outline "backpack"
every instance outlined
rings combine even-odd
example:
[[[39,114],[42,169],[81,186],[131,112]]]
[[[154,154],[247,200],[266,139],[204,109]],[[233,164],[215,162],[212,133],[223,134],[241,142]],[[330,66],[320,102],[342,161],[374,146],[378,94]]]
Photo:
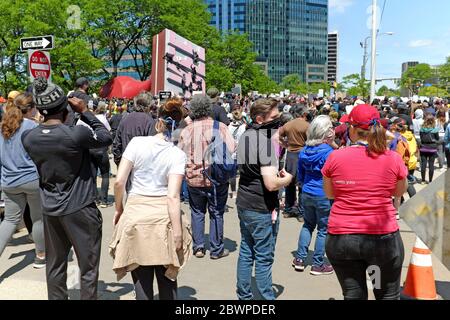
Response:
[[[219,126],[219,121],[214,120],[212,139],[205,152],[203,159],[203,167],[202,174],[215,186],[223,185],[236,176],[237,172],[237,165],[233,157],[233,153],[229,151],[226,144],[220,135]],[[209,167],[205,167],[205,158],[208,158]]]
[[[411,156],[408,143],[406,139],[402,135],[398,134],[397,133],[395,138],[392,142],[390,148],[393,152],[394,151],[401,155],[403,162],[407,165],[405,166],[409,166],[409,162]]]

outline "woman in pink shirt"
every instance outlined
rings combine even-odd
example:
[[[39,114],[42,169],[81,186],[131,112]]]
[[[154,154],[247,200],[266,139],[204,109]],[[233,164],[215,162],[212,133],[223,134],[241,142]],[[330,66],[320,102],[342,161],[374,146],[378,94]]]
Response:
[[[329,219],[326,247],[326,254],[335,271],[343,291],[344,299],[368,299],[368,292],[366,278],[366,271],[373,273],[375,299],[399,299],[401,270],[404,257],[404,249],[396,217],[396,211],[392,202],[392,196],[401,196],[406,192],[408,171],[399,154],[386,149],[386,130],[381,126],[379,113],[375,108],[368,105],[359,105],[353,109],[349,116],[349,136],[352,142],[350,147],[335,151],[329,157],[322,170],[324,178],[324,189],[328,198],[334,200]]]

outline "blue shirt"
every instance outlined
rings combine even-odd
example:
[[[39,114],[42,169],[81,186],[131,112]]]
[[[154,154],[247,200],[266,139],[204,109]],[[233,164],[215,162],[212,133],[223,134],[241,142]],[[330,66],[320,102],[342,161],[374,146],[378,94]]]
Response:
[[[0,132],[0,150],[1,184],[2,187],[16,187],[39,179],[36,167],[24,148],[21,139],[22,134],[26,131],[34,128],[38,125],[29,119],[24,119],[20,127],[10,139],[5,139]]]
[[[445,132],[444,140],[445,148],[449,150],[450,150],[450,124],[449,124],[446,129]]]
[[[325,197],[325,193],[323,189],[323,177],[321,171],[328,157],[334,150],[329,144],[322,144],[317,146],[307,146],[300,152],[298,161],[297,178],[299,183],[303,185],[302,192],[315,196],[321,197]]]

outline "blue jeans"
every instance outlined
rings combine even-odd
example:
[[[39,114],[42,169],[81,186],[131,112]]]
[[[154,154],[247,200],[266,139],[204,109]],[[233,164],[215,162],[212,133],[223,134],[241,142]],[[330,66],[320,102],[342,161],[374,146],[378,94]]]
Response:
[[[191,211],[192,221],[191,221],[193,237],[193,250],[204,249],[205,245],[205,217],[207,208],[208,208],[210,219],[210,256],[219,256],[224,250],[223,236],[224,230],[223,231],[224,222],[223,217],[228,196],[228,189],[229,185],[228,183],[215,188],[215,193],[213,187],[207,187],[205,188],[188,186],[189,196],[189,200]]]
[[[183,179],[181,189],[181,201],[188,201],[189,199],[188,187],[186,179]]]
[[[317,226],[318,231],[315,243],[315,246],[313,258],[313,265],[318,266],[322,266],[324,263],[325,243],[327,231],[328,219],[331,207],[330,200],[325,197],[315,196],[306,193],[302,193],[302,202],[304,209],[304,224],[299,236],[298,247],[296,257],[304,261],[306,260],[310,243],[313,232]]]
[[[279,226],[279,218],[274,225],[272,221],[271,213],[264,213],[251,211],[238,208],[238,214],[240,222],[241,236],[241,240],[239,256],[237,267],[237,295],[239,300],[253,300],[253,294],[251,288],[251,282],[253,265],[255,265],[255,272],[256,284],[259,292],[263,299],[268,300],[274,300],[275,296],[272,287],[272,267],[274,260],[275,247]]]

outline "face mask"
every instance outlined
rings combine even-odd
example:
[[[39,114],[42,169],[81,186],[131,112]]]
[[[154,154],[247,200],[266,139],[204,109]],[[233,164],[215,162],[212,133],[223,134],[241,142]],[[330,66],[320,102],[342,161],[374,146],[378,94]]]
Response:
[[[258,128],[261,129],[266,129],[268,130],[275,129],[275,130],[280,128],[281,124],[281,119],[279,118],[277,118],[269,122],[258,125]]]

